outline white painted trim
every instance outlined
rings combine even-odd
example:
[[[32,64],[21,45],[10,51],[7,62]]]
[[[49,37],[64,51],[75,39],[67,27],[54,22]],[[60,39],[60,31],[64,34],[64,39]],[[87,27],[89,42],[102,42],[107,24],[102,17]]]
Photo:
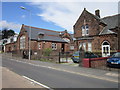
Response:
[[[102,57],[105,57],[110,56],[110,44],[108,41],[105,41],[102,43]],[[108,53],[105,54],[103,53],[104,49],[103,51],[104,46],[105,48],[108,47]],[[103,45],[105,42],[107,42],[109,45]]]

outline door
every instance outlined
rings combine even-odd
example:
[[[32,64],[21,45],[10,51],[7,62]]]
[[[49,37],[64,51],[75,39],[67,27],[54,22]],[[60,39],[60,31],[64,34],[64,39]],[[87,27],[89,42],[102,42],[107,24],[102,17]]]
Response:
[[[110,45],[106,40],[104,43],[103,41],[102,48],[102,57],[106,57],[110,56]]]

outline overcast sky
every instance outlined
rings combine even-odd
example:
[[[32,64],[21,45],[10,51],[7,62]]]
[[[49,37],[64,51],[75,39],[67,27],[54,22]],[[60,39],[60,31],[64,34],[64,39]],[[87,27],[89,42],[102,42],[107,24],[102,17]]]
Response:
[[[3,2],[2,3],[2,19],[0,22],[0,27],[4,28],[6,27],[14,30],[19,33],[21,25],[24,24],[33,26],[42,28],[55,30],[58,31],[62,31],[66,29],[70,32],[72,33],[73,31],[73,26],[78,18],[81,14],[84,8],[85,8],[90,12],[94,14],[96,12],[94,11],[98,9],[100,10],[100,14],[101,18],[108,16],[109,16],[113,15],[118,14],[118,0],[106,2],[102,1],[96,2],[92,0],[92,1],[90,0],[88,3],[88,0],[81,2],[81,0],[70,0],[65,2],[57,0],[52,0],[50,3],[50,0],[48,0],[45,2],[46,0],[42,1],[36,0],[28,0],[32,2],[26,2],[26,0],[20,2],[19,0],[18,1],[14,0],[8,0],[12,2],[7,2],[7,0]],[[31,18],[29,18],[29,12],[28,12],[24,10],[24,11],[19,8],[21,6],[23,6],[30,10],[31,10],[32,14]]]

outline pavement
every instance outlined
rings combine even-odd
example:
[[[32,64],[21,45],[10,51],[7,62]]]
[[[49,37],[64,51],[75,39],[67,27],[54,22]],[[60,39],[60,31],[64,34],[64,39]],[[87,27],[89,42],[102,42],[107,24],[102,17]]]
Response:
[[[2,67],[2,88],[43,88],[43,87],[34,83],[30,81],[15,73],[4,67]]]

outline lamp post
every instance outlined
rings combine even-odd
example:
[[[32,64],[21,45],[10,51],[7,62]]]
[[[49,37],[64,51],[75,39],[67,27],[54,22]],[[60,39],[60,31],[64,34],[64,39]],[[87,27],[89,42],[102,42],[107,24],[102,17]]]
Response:
[[[31,57],[31,26],[29,26],[29,46],[28,44],[29,50],[29,61],[31,59],[30,55]],[[22,6],[20,8],[29,12],[29,20],[31,24],[31,11]]]

